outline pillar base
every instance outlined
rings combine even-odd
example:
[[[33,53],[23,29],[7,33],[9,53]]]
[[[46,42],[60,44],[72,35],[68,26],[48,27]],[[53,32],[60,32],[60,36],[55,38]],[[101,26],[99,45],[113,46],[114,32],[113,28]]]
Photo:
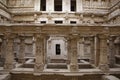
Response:
[[[14,63],[10,64],[12,63],[5,63],[4,68],[5,70],[9,71],[13,69],[14,67],[15,69],[15,64]]]
[[[75,72],[79,71],[78,70],[78,65],[70,64],[70,71]]]
[[[95,61],[94,60],[90,60],[90,64],[94,64]]]
[[[113,59],[111,59],[109,63],[109,67],[112,68],[115,66],[115,60]]]
[[[25,59],[18,59],[18,62],[21,63],[25,63]]]
[[[44,68],[44,64],[35,64],[34,69],[35,74],[36,73],[43,72]]]
[[[99,69],[100,69],[105,72],[108,72],[109,70],[109,66],[106,64],[101,64],[99,65]]]
[[[69,64],[70,64],[70,60],[67,60],[66,63]]]

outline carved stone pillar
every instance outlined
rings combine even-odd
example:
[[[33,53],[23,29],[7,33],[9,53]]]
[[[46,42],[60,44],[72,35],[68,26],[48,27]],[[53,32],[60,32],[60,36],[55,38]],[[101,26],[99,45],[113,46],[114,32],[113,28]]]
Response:
[[[54,10],[54,0],[46,0],[46,11],[51,12],[55,11]]]
[[[103,34],[101,34],[99,35],[100,41],[100,60],[99,67],[102,71],[107,72],[108,72],[109,68],[108,64],[108,60],[107,47],[107,36]]]
[[[109,40],[109,65],[110,67],[114,67],[115,61],[115,44],[114,46],[115,35],[114,37],[110,37]]]
[[[64,12],[70,12],[70,7],[71,3],[70,5],[70,0],[63,0],[62,3],[63,4],[62,9]]]
[[[7,41],[6,44],[6,53],[5,60],[4,69],[6,70],[10,70],[14,68],[14,59],[13,48],[14,36],[10,33],[6,33],[5,36]]]
[[[100,54],[100,42],[98,36],[96,34],[95,39],[95,66],[98,67],[99,63],[99,62],[100,56],[99,58]]]
[[[81,4],[83,4],[82,0],[76,0],[76,3],[77,7],[76,8],[77,12],[82,12],[83,10],[83,5]]]
[[[35,59],[34,71],[37,73],[38,72],[42,72],[44,69],[44,59],[43,61],[44,57],[44,36],[41,34],[35,34],[35,40],[36,38],[35,44],[36,48]]]
[[[94,36],[90,37],[90,53],[91,53],[90,57],[91,55],[90,59],[90,63],[93,64],[95,63],[95,59],[94,48],[94,37],[92,37]]]
[[[23,36],[18,37],[20,38],[20,47],[19,51],[18,62],[20,63],[24,63],[25,61],[25,57],[24,59],[25,55],[25,37]]]
[[[78,59],[77,54],[77,45],[78,39],[78,35],[73,35],[75,34],[71,35],[70,36],[70,47],[71,45],[70,51],[71,55],[70,53],[70,69],[72,72],[77,71],[78,71],[78,63],[77,65],[78,62],[77,57]]]
[[[35,3],[34,7],[35,12],[36,11],[40,11],[40,4],[41,0],[35,0],[34,3],[35,1],[34,5]]]

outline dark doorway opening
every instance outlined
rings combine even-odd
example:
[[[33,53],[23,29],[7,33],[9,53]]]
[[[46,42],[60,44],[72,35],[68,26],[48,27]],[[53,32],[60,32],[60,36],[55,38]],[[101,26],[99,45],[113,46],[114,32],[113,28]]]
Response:
[[[54,0],[54,10],[57,11],[62,11],[62,0]]]
[[[41,5],[40,10],[42,11],[46,11],[46,0],[41,0]]]
[[[76,0],[71,0],[71,11],[76,11]]]
[[[56,44],[56,55],[60,55],[61,53],[60,44]]]

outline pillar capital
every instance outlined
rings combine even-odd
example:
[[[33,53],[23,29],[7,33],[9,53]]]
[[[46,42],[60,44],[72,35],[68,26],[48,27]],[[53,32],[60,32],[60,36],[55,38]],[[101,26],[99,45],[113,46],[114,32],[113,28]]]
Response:
[[[100,34],[98,35],[101,40],[108,39],[108,35],[104,34]]]
[[[90,41],[94,41],[94,36],[90,36],[89,39]]]
[[[15,34],[9,33],[5,33],[4,35],[4,39],[13,39],[17,36]]]
[[[109,39],[110,41],[114,41],[116,38],[116,36],[109,36]]]
[[[40,33],[36,33],[35,36],[35,38],[41,38],[41,39],[45,38],[45,34]]]

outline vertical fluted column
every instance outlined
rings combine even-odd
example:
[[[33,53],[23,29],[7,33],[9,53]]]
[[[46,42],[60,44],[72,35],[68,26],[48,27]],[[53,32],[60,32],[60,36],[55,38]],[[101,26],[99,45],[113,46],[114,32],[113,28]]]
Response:
[[[24,59],[25,55],[25,37],[23,36],[18,37],[20,38],[20,47],[19,51],[18,62],[20,63],[24,63],[25,61],[25,57]]]
[[[40,11],[40,4],[41,0],[35,0],[34,2],[35,6],[34,4],[34,10],[36,11]]]
[[[107,72],[109,70],[108,61],[107,47],[107,37],[108,39],[107,35],[101,34],[99,35],[100,41],[100,60],[99,67],[102,71]]]
[[[112,37],[112,35],[109,39],[109,65],[110,67],[114,67],[115,63],[115,45],[114,44],[115,36]]]
[[[90,59],[90,63],[93,64],[95,63],[95,59],[94,48],[94,37],[92,37],[94,36],[90,37],[90,50],[91,54],[90,57],[91,55]]]
[[[44,36],[41,34],[35,34],[35,40],[36,38],[35,44],[36,48],[35,59],[34,71],[37,72],[42,72],[44,69],[44,59],[43,61],[44,57]]]
[[[10,70],[14,68],[14,59],[13,48],[14,36],[10,33],[6,33],[5,36],[7,40],[6,47],[6,53],[5,60],[4,69],[9,71]]]
[[[77,51],[77,45],[78,39],[78,35],[73,35],[75,34],[71,35],[70,36],[70,46],[71,46],[70,50],[71,48],[70,52],[71,50],[70,54],[71,52],[70,59],[70,71],[75,72],[73,71],[78,71],[78,63],[77,65],[78,62],[77,57],[78,59],[77,54],[78,56]]]
[[[97,68],[99,64],[100,54],[100,41],[97,35],[95,37],[95,65]]]

